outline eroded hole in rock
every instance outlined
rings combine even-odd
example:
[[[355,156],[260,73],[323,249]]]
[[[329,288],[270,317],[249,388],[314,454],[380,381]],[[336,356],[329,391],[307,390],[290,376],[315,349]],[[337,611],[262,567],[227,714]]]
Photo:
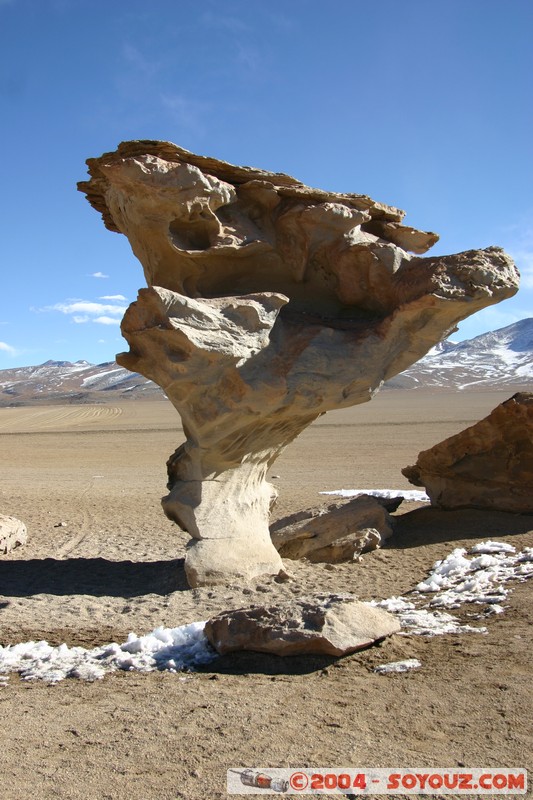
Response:
[[[211,246],[210,227],[209,223],[204,219],[200,218],[193,220],[186,220],[175,218],[169,225],[169,233],[172,243],[181,250],[206,250]]]

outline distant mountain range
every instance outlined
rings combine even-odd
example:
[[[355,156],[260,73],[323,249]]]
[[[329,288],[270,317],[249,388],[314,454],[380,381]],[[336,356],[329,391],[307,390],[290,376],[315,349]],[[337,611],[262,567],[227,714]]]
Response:
[[[521,389],[533,391],[533,318],[527,318],[508,326],[459,343],[444,341],[431,350],[426,356],[404,372],[387,382],[386,388],[394,389],[467,390],[477,390],[509,387],[516,390]]]
[[[157,399],[165,397],[160,388],[152,382],[140,375],[129,371],[113,362],[95,365],[85,361],[70,362],[50,360],[40,365],[16,368],[0,371],[0,407],[23,405],[48,404],[95,403],[112,403],[129,399]]]
[[[384,388],[390,390],[398,389],[452,390],[460,391],[502,388],[529,390],[533,391],[533,317],[459,343],[445,340],[409,369],[387,382]],[[0,370],[0,407],[23,405],[69,403],[111,403],[132,399],[163,399],[164,395],[160,388],[139,374],[132,373],[112,362],[95,365],[86,362],[48,361],[41,365]]]

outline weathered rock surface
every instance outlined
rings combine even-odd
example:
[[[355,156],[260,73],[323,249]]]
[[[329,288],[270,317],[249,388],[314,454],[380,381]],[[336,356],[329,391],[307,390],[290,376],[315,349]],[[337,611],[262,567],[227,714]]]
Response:
[[[425,486],[432,504],[448,509],[466,507],[486,508],[517,513],[533,513],[533,393],[518,393],[494,409],[489,416],[474,425],[419,454],[417,463],[401,470],[410,482],[418,486]]]
[[[207,622],[204,630],[209,641],[220,654],[243,650],[249,650],[285,656],[307,654],[321,654],[335,656],[342,656],[364,648],[400,630],[400,626],[396,618],[389,613],[361,602],[351,595],[323,595],[315,597],[300,598],[289,602],[268,607],[256,606],[224,612],[212,618]]]
[[[5,555],[15,548],[26,543],[27,539],[27,529],[23,522],[13,516],[0,515],[0,555]]]
[[[403,212],[362,195],[332,193],[307,187],[287,175],[241,167],[193,154],[167,142],[141,141],[122,143],[116,151],[88,161],[91,180],[78,184],[109,229],[125,234],[142,265],[149,288],[142,290],[123,318],[122,332],[131,350],[116,357],[119,364],[160,384],[182,417],[186,440],[168,461],[169,494],[163,501],[165,513],[193,536],[185,561],[189,582],[194,585],[280,570],[281,560],[269,537],[268,518],[273,489],[266,481],[267,471],[286,445],[323,412],[368,401],[384,381],[411,365],[469,314],[516,293],[518,275],[510,258],[499,248],[428,258],[412,257],[404,247],[421,254],[436,241],[436,235],[402,226]],[[235,572],[237,549],[242,562]]]
[[[394,521],[387,509],[396,509],[402,500],[392,501],[366,495],[362,495],[347,501],[330,504],[326,507],[318,507],[294,514],[277,522],[270,527],[272,541],[282,558],[295,559],[306,558],[312,562],[322,562],[335,563],[352,560],[364,552],[375,549],[392,534]]]

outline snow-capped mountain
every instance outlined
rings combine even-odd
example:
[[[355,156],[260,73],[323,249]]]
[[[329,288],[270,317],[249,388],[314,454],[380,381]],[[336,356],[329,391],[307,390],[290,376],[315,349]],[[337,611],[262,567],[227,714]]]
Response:
[[[533,390],[533,318],[527,318],[508,326],[459,343],[444,341],[431,350],[426,356],[400,375],[394,378],[386,384],[387,388],[398,388],[413,389],[417,388],[467,390],[512,387]]]
[[[0,406],[24,405],[38,403],[100,403],[110,401],[115,402],[120,399],[153,399],[163,396],[160,388],[142,376],[120,367],[114,362],[107,362],[96,366],[86,361],[72,362],[51,360],[39,365],[0,371]]]
[[[466,390],[505,388],[515,391],[519,389],[533,391],[533,317],[495,331],[458,343],[449,340],[439,343],[422,359],[403,373],[384,384],[386,389]],[[95,365],[86,362],[48,361],[40,365],[0,371],[0,407],[41,403],[94,403],[115,402],[128,399],[156,399],[164,397],[162,391],[154,383],[111,362]]]

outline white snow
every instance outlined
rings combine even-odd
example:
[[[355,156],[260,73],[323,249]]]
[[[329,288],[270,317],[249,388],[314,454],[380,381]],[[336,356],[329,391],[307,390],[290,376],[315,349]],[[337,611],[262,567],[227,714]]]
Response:
[[[83,379],[81,386],[84,388],[97,383],[100,383],[105,376],[115,375],[118,373],[125,372],[124,368],[119,367],[113,369],[107,370],[93,375]],[[109,378],[105,383],[106,386],[109,382]]]
[[[520,381],[530,381],[533,377],[532,345],[533,319],[525,319],[509,326],[460,343],[445,342],[433,349],[422,359],[401,374],[422,386],[451,387],[461,390],[483,385],[492,386],[513,385]]]
[[[499,614],[505,612],[501,602],[505,600],[511,590],[503,585],[510,581],[522,582],[533,576],[533,547],[527,547],[519,554],[511,544],[488,541],[474,545],[468,552],[465,548],[457,548],[444,559],[436,562],[427,578],[419,583],[409,598],[395,596],[381,601],[371,601],[370,605],[382,608],[398,615],[405,634],[430,635],[470,632],[485,633],[487,628],[464,625],[454,616],[446,612],[431,610],[439,608],[455,609],[466,603],[474,603],[489,606],[486,613]],[[431,593],[431,598],[425,599]]]
[[[372,600],[370,604],[381,608],[391,613],[399,613],[413,610],[416,608],[415,604],[407,600],[403,597],[398,597],[395,596],[378,602]]]
[[[471,548],[468,559],[466,548],[457,548],[443,560],[436,562],[429,576],[415,587],[417,592],[434,594],[429,604],[433,607],[456,608],[466,602],[486,604],[497,604],[506,599],[509,590],[502,585],[510,580],[522,581],[533,576],[533,547],[525,548],[523,552],[516,554],[515,548],[504,543],[484,542]]]
[[[402,661],[392,662],[385,664],[379,665],[373,668],[373,672],[380,674],[384,674],[401,673],[422,667],[421,662],[417,659],[407,659]]]
[[[487,628],[461,625],[458,619],[452,615],[444,612],[438,612],[431,611],[426,608],[417,608],[415,604],[402,597],[395,597],[380,601],[371,601],[369,605],[383,609],[398,615],[400,624],[404,628],[403,635],[423,635],[427,636],[440,635],[452,633],[471,632],[485,633]]]
[[[462,625],[458,619],[454,616],[445,612],[433,612],[423,608],[400,613],[399,616],[401,626],[406,629],[405,634],[429,636],[464,633],[486,633],[487,629],[483,626],[478,626]]]
[[[429,497],[425,492],[416,490],[379,489],[378,490],[366,489],[337,489],[339,490],[325,491],[318,492],[322,495],[335,495],[345,497],[353,497],[361,495],[366,495],[388,499],[402,498],[407,501],[420,501],[425,502],[429,501]]]
[[[479,543],[473,546],[470,550],[471,553],[497,553],[502,552],[515,553],[516,551],[514,546],[504,542],[486,541],[488,542]]]
[[[53,648],[46,641],[30,642],[0,647],[0,680],[4,680],[8,672],[18,672],[24,680],[42,679],[50,683],[55,683],[67,677],[75,677],[91,681],[103,678],[105,674],[118,670],[134,670],[145,672],[157,670],[178,671],[211,661],[217,655],[210,645],[203,632],[205,622],[196,622],[174,628],[157,628],[150,633],[139,637],[131,632],[124,644],[113,643],[88,650],[81,647],[69,647],[65,644]]]

